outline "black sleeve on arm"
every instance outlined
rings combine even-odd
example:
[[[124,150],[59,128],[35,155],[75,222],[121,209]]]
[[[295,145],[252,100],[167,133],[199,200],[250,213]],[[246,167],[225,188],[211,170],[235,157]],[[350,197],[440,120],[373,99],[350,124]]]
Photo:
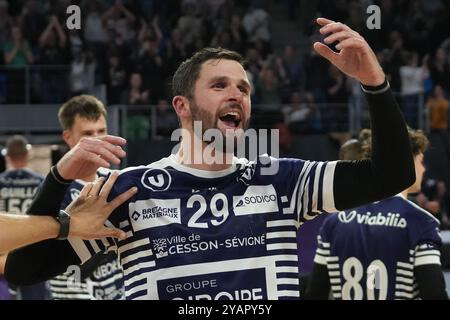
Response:
[[[425,265],[414,268],[414,274],[418,284],[420,293],[420,297],[424,300],[448,300],[448,296],[446,290],[446,285],[442,271],[440,266],[436,264],[432,265]]]
[[[81,262],[71,248],[68,241],[51,240],[47,240],[18,249],[9,253],[5,267],[5,278],[11,283],[17,285],[29,285],[45,281],[53,277],[66,271],[68,265],[77,265]],[[39,188],[27,213],[33,215],[46,215],[57,214],[59,210],[70,181],[63,180],[53,166],[51,171]]]
[[[343,210],[353,208],[398,194],[414,183],[415,179],[415,170],[407,127],[399,108],[387,81],[381,86],[376,88],[370,87],[363,87],[369,106],[371,118],[372,140],[372,152],[371,159],[359,161],[338,161],[334,177],[334,187],[335,207],[339,210]]]
[[[328,300],[330,292],[330,282],[327,267],[320,264],[314,263],[313,269],[310,276],[308,281],[305,295],[303,300]]]

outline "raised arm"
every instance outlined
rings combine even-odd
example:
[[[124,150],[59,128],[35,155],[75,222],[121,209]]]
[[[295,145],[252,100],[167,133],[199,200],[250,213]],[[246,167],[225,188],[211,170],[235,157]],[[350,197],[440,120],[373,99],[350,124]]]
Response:
[[[415,180],[414,164],[406,126],[405,122],[382,69],[374,53],[363,37],[345,25],[326,19],[320,18],[316,21],[322,26],[320,30],[321,34],[327,35],[323,42],[330,44],[340,42],[336,45],[337,53],[330,49],[327,45],[318,42],[314,44],[314,49],[347,75],[357,79],[361,83],[369,105],[373,137],[372,142],[372,156],[370,160],[358,161],[341,161],[337,163],[334,178],[334,201],[336,209],[341,210],[352,208],[397,194],[411,185]]]

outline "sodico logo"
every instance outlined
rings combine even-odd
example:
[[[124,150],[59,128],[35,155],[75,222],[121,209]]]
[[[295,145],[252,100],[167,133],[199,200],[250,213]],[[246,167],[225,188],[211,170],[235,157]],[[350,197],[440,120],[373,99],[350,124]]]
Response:
[[[277,194],[273,185],[269,185],[265,186],[249,186],[243,196],[233,196],[233,206],[235,215],[239,216],[242,215],[260,214],[267,213],[278,212],[278,199]]]

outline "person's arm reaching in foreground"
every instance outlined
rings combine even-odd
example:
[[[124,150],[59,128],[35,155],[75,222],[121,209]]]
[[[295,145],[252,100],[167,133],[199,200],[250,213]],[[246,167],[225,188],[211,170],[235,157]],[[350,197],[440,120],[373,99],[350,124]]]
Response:
[[[117,165],[126,154],[121,147],[125,145],[126,140],[120,137],[106,135],[102,137],[90,138],[82,138],[77,145],[73,148],[53,167],[40,187],[27,213],[31,215],[49,215],[56,216],[68,187],[74,179],[81,179],[93,175],[99,167],[110,167],[110,163]],[[9,253],[5,268],[5,278],[11,283],[18,285],[29,285],[44,281],[62,273],[71,265],[78,265],[80,261],[67,241],[55,241],[51,239],[26,246]]]
[[[132,196],[137,191],[134,187],[108,203],[106,199],[112,187],[118,176],[118,172],[114,172],[102,186],[104,179],[102,178],[93,183],[88,183],[82,190],[79,197],[69,205],[66,211],[70,216],[69,232],[69,236],[85,239],[90,239],[106,237],[113,237],[124,239],[126,234],[118,229],[104,227],[104,223],[112,211]],[[60,225],[52,216],[33,216],[0,214],[0,253],[8,251],[33,243],[48,239],[54,239],[58,237],[60,230]]]
[[[382,69],[373,51],[362,36],[345,25],[320,17],[316,22],[323,27],[320,30],[321,34],[327,35],[324,41],[328,45],[339,41],[335,48],[340,52],[335,52],[326,45],[318,42],[314,44],[314,49],[344,73],[360,81],[368,102],[371,117],[372,139],[372,155],[371,159],[359,161],[341,161],[337,162],[334,176],[333,189],[334,202],[336,209],[341,210],[357,207],[363,204],[380,200],[396,194],[413,184],[415,180],[414,163],[405,122]]]

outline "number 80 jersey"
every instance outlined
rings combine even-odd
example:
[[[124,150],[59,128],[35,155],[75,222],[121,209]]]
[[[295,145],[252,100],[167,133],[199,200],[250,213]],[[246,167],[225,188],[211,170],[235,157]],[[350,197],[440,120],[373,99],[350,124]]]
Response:
[[[116,243],[124,272],[126,299],[184,299],[189,300],[212,299],[218,300],[299,299],[298,266],[296,232],[302,222],[312,219],[321,212],[334,210],[333,185],[335,162],[324,163],[262,157],[257,162],[250,162],[244,159],[235,159],[230,169],[218,172],[196,170],[179,165],[172,156],[147,166],[127,169],[120,174],[110,197],[114,197],[137,185],[140,191],[129,201],[115,211],[109,222],[127,232],[128,239]],[[113,244],[111,239],[85,241],[70,239],[72,246],[82,261]]]
[[[373,300],[416,299],[420,296],[418,285],[414,275],[414,268],[429,265],[441,265],[440,254],[441,239],[439,233],[439,221],[429,213],[402,196],[402,194],[385,200],[350,210],[337,213],[326,218],[319,235],[319,243],[314,262],[327,267],[333,298],[347,300]]]

